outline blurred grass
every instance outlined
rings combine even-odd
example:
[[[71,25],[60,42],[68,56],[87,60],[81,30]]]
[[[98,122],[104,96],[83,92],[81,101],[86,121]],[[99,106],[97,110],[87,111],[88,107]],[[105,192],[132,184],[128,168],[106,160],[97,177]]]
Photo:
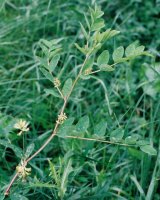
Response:
[[[37,149],[49,133],[48,130],[52,129],[54,120],[60,104],[57,100],[49,96],[44,95],[44,88],[52,86],[43,77],[39,71],[35,56],[38,41],[42,38],[51,39],[60,37],[64,38],[61,65],[65,67],[65,71],[57,70],[62,79],[67,78],[67,73],[72,70],[83,59],[76,50],[73,45],[76,40],[81,41],[79,26],[79,21],[84,22],[83,15],[95,1],[73,0],[40,0],[3,0],[0,4],[0,77],[0,110],[3,114],[0,118],[0,125],[6,126],[12,121],[12,117],[28,119],[31,123],[32,131],[27,137],[24,143],[25,148],[29,142],[36,142]],[[151,0],[144,1],[140,0],[121,0],[110,1],[100,0],[96,2],[103,7],[102,8],[105,13],[105,19],[108,28],[113,27],[121,31],[118,40],[113,40],[105,46],[111,48],[121,45],[126,45],[136,40],[143,44],[156,56],[156,60],[145,58],[139,59],[125,66],[120,66],[114,73],[100,74],[94,79],[82,82],[78,85],[76,94],[67,108],[67,112],[78,120],[80,116],[88,114],[91,122],[90,129],[88,136],[93,132],[93,125],[104,119],[107,123],[107,134],[112,130],[120,125],[124,127],[126,136],[135,133],[147,138],[158,148],[159,144],[160,116],[160,78],[160,55],[159,51],[160,45],[160,2]],[[138,151],[136,157],[126,148],[89,142],[62,139],[56,138],[31,164],[34,172],[33,178],[29,177],[29,183],[17,182],[11,193],[18,193],[29,199],[58,199],[57,188],[52,187],[54,183],[52,178],[48,176],[48,159],[51,158],[56,170],[63,170],[71,157],[73,161],[74,171],[69,176],[67,187],[67,193],[65,199],[123,199],[144,199],[143,192],[137,187],[141,186],[148,199],[160,199],[158,183],[160,174],[160,164],[158,158],[145,155],[139,155]],[[18,160],[11,149],[0,146],[0,171],[1,175],[0,179],[1,193],[11,177]],[[4,138],[23,148],[22,140],[17,138],[13,134],[0,132],[0,139]],[[107,97],[114,115],[109,117]],[[61,157],[62,164],[60,164],[59,157]],[[52,184],[51,188],[45,184]]]

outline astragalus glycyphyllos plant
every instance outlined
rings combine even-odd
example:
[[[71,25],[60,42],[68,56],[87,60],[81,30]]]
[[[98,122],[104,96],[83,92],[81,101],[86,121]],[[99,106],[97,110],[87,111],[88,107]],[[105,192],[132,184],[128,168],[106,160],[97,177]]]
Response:
[[[13,178],[5,191],[5,195],[9,195],[10,188],[18,176],[24,178],[30,173],[31,169],[27,167],[28,163],[42,151],[50,142],[57,134],[64,137],[69,138],[73,138],[82,140],[95,141],[111,144],[120,145],[130,147],[140,148],[142,151],[151,155],[156,155],[156,151],[148,141],[142,140],[140,136],[136,134],[124,138],[124,131],[121,127],[117,129],[110,133],[110,139],[105,141],[105,124],[102,123],[96,126],[97,135],[100,130],[104,125],[104,129],[101,132],[101,137],[96,136],[92,138],[79,137],[78,135],[69,135],[70,127],[73,123],[72,119],[65,111],[67,105],[70,100],[71,95],[77,84],[79,80],[85,80],[90,81],[89,79],[97,73],[108,73],[112,71],[116,70],[116,66],[122,63],[129,61],[143,55],[151,56],[147,51],[144,51],[144,46],[140,46],[135,42],[131,44],[125,48],[121,46],[117,48],[112,52],[108,49],[102,51],[102,46],[110,39],[118,35],[120,32],[116,30],[109,29],[105,30],[105,26],[104,21],[102,17],[104,13],[103,13],[99,7],[95,5],[94,9],[90,8],[90,20],[85,15],[86,27],[80,23],[81,29],[85,39],[85,45],[81,47],[80,45],[76,43],[75,46],[83,55],[84,59],[83,63],[79,65],[79,70],[74,79],[72,78],[74,74],[72,74],[67,80],[63,81],[57,76],[55,74],[55,69],[59,62],[62,49],[61,45],[62,39],[56,39],[49,41],[42,39],[39,42],[39,47],[41,48],[41,52],[37,58],[40,65],[40,69],[44,76],[53,84],[53,88],[47,88],[45,92],[52,95],[56,98],[60,98],[62,102],[62,106],[60,109],[56,119],[54,128],[51,134],[47,140],[43,144],[35,153],[31,155],[31,154],[34,149],[34,144],[30,144],[25,155],[21,160],[20,164],[16,168],[16,172]],[[85,116],[80,119],[75,127],[77,134],[79,129],[82,133],[88,126],[88,117]],[[29,130],[27,121],[24,125],[23,120],[19,125],[15,124],[15,128],[19,128],[21,132],[19,135],[21,135],[23,131],[27,131]],[[65,192],[64,191],[60,193],[60,197],[63,198]],[[26,126],[24,127],[20,127],[20,124]]]

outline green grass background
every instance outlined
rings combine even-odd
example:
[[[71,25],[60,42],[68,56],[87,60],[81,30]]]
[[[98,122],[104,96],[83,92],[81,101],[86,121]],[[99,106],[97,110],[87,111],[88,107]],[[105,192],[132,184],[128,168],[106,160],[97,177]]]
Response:
[[[0,185],[1,199],[3,199],[3,192],[12,176],[15,168],[19,162],[19,151],[24,151],[29,144],[34,142],[37,150],[47,137],[53,127],[61,102],[54,97],[45,95],[44,90],[53,86],[41,75],[35,56],[38,41],[42,38],[49,40],[56,38],[63,37],[63,52],[59,68],[55,73],[59,75],[62,81],[70,77],[70,72],[74,72],[74,67],[83,61],[83,56],[73,47],[76,41],[82,43],[79,21],[84,22],[83,14],[88,12],[88,6],[92,6],[95,2],[102,7],[107,28],[114,28],[122,32],[116,39],[112,39],[104,48],[113,49],[121,45],[127,46],[128,44],[137,40],[156,56],[153,58],[142,57],[130,63],[117,67],[116,71],[111,73],[99,73],[94,80],[84,81],[78,85],[66,110],[67,115],[75,118],[75,123],[82,116],[87,114],[90,118],[90,126],[86,136],[91,137],[94,130],[94,125],[103,120],[107,122],[106,139],[109,133],[120,125],[125,129],[125,137],[134,133],[150,140],[159,153],[160,119],[160,21],[160,0],[100,0],[96,1],[72,0],[0,0],[0,105]],[[11,191],[11,196],[5,199],[18,200],[37,199],[61,199],[58,195],[65,187],[66,189],[63,199],[70,200],[78,199],[121,200],[152,200],[160,200],[160,189],[159,185],[160,173],[160,162],[159,155],[151,157],[144,153],[126,148],[92,142],[58,138],[56,137],[41,154],[31,161],[32,173],[27,182],[17,181]],[[23,118],[30,121],[31,131],[21,140],[12,129],[15,118]],[[55,184],[55,178],[53,174],[49,176],[50,172],[48,160],[50,159],[58,173],[59,181],[65,177],[64,187]],[[108,112],[110,108],[113,112],[111,117]]]

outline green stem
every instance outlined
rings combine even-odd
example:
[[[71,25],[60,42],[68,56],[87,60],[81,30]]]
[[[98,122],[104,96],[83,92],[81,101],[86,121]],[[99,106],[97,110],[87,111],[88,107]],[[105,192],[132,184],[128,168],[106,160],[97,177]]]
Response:
[[[133,147],[133,145],[127,145],[129,144],[115,142],[104,140],[93,138],[87,138],[76,136],[65,136],[65,138],[77,139],[89,141],[93,141],[98,142],[110,144],[124,146],[129,147]]]

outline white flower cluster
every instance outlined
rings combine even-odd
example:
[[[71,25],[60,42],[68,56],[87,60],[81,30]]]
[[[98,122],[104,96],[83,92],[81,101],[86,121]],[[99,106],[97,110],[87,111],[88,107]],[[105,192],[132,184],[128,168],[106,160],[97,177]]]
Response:
[[[63,123],[67,118],[66,114],[64,113],[62,113],[58,115],[58,120],[56,122],[59,124],[63,124]]]
[[[32,168],[28,168],[26,167],[24,162],[22,161],[21,160],[21,164],[16,167],[16,172],[17,170],[18,175],[24,179],[29,175],[30,175],[31,169]]]
[[[54,87],[56,88],[60,87],[61,83],[59,79],[57,78],[55,78],[54,81]]]
[[[24,120],[21,119],[20,118],[14,126],[14,128],[20,130],[20,132],[18,134],[20,137],[24,131],[25,132],[29,131],[28,125],[30,124]]]

